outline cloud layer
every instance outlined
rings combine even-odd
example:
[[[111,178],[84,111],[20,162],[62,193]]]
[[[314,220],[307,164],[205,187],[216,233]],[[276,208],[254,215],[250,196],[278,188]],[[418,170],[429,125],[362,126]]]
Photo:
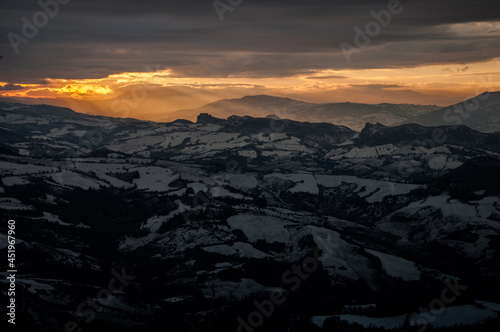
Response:
[[[41,9],[36,1],[11,1],[1,4],[5,19],[0,24],[0,49],[5,58],[0,60],[1,72],[0,80],[14,83],[31,82],[46,78],[102,78],[114,73],[143,71],[146,65],[156,65],[173,70],[173,74],[180,77],[281,77],[307,74],[314,70],[335,69],[387,68],[436,64],[480,62],[497,57],[500,49],[500,1],[443,0],[439,1],[401,1],[402,12],[392,15],[390,24],[381,30],[360,53],[354,54],[349,64],[338,46],[343,42],[354,44],[355,26],[364,31],[366,23],[375,20],[371,13],[387,9],[389,1],[306,0],[302,1],[245,0],[232,11],[225,11],[222,23],[211,1],[117,1],[72,1],[59,7],[59,12],[26,43],[19,45],[19,53],[15,54],[7,36],[10,31],[22,36],[23,16],[33,21],[33,15]]]

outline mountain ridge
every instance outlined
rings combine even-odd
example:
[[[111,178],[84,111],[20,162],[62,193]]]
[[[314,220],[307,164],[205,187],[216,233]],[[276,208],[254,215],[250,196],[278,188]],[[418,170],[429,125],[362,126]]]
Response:
[[[267,95],[254,95],[231,99],[222,99],[196,108],[179,110],[165,115],[162,120],[153,122],[171,122],[177,120],[195,121],[198,115],[202,113],[207,113],[219,118],[225,119],[233,115],[257,117],[265,117],[270,116],[303,122],[325,122],[348,127],[359,132],[364,128],[366,123],[379,123],[389,126],[404,124],[415,123],[426,126],[455,125],[463,124],[482,132],[492,132],[500,130],[500,92],[487,92],[460,103],[445,107],[433,105],[398,104],[385,103],[373,104],[367,104],[351,102],[331,103],[311,103],[284,97],[279,97]]]
[[[418,113],[433,111],[441,107],[434,105],[392,104],[388,103],[372,104],[367,104],[351,102],[333,103],[311,103],[284,97],[277,97],[266,95],[255,95],[232,99],[224,99],[207,104],[197,108],[180,110],[166,115],[164,119],[170,121],[176,118],[182,117],[192,120],[200,113],[209,113],[215,116],[225,118],[231,115],[262,117],[272,114],[284,119],[311,122],[328,122],[345,126],[358,131],[368,122],[385,121],[386,124],[390,125],[414,118],[417,114],[412,114],[411,109]]]
[[[422,125],[464,125],[482,132],[489,132],[500,131],[500,91],[494,92],[485,92],[462,102],[452,105],[418,116],[414,121]]]

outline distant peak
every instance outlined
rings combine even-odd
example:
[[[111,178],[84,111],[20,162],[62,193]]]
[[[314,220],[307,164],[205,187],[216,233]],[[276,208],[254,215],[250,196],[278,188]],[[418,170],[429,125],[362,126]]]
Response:
[[[241,99],[270,99],[274,100],[281,99],[292,100],[292,99],[284,97],[280,97],[267,95],[250,95],[239,98]]]
[[[266,95],[249,95],[238,99],[232,99],[232,101],[251,102],[271,103],[278,102],[302,102],[289,98],[285,97],[281,97]]]
[[[225,122],[223,121],[225,120],[214,117],[210,114],[206,113],[200,113],[197,118],[197,119],[196,123],[201,124],[208,124],[210,123],[215,124],[219,124]]]
[[[368,123],[367,122],[364,129],[369,130],[371,130],[383,128],[387,127],[382,124],[378,122],[374,123],[376,124]]]

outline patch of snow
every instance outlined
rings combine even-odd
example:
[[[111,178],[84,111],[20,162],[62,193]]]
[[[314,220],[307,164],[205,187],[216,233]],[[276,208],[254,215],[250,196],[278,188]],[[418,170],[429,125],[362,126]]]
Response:
[[[2,178],[2,180],[3,184],[8,187],[16,185],[25,185],[30,183],[31,182],[20,177],[14,176],[10,176],[12,177],[8,177]]]
[[[352,324],[353,323],[358,324],[366,328],[371,327],[376,327],[388,329],[397,329],[402,328],[408,315],[402,315],[387,317],[370,317],[362,315],[354,315],[346,314],[344,315],[338,315],[332,317],[337,317],[341,320]]]
[[[74,225],[61,221],[59,217],[58,216],[47,212],[43,212],[43,217],[33,218],[36,219],[40,219],[45,220],[49,222],[58,224],[64,226],[74,226]]]
[[[8,197],[1,197],[0,200],[0,207],[1,209],[10,210],[32,210],[33,206],[21,204],[23,203],[19,200],[14,198]]]
[[[188,188],[192,188],[195,193],[200,192],[207,192],[208,189],[206,185],[202,183],[188,183],[187,186]]]
[[[370,203],[382,201],[386,196],[393,195],[406,195],[411,191],[420,187],[419,185],[397,183],[386,181],[365,179],[354,176],[317,175],[318,184],[328,188],[338,187],[344,183],[352,183],[357,185],[358,187],[356,191],[360,197],[363,197]],[[359,192],[363,186],[364,188],[364,192]]]
[[[230,256],[236,255],[236,250],[228,245],[212,245],[214,246],[210,246],[202,248],[203,250],[211,253],[215,253],[223,255]]]
[[[257,158],[257,152],[254,150],[240,150],[239,152],[238,150],[238,155],[244,157],[252,159]]]
[[[178,207],[173,211],[171,211],[168,215],[164,216],[154,216],[148,219],[145,224],[140,227],[143,228],[150,230],[149,231],[154,233],[158,231],[163,224],[163,223],[167,222],[172,219],[175,215],[186,211],[190,209],[190,207],[184,204],[179,200],[176,200],[175,203]]]
[[[481,309],[474,305],[461,305],[463,306],[448,307],[435,311],[430,311],[428,315],[432,315],[435,319],[430,323],[424,314],[416,315],[410,322],[410,326],[417,326],[427,324],[437,328],[446,327],[451,327],[461,325],[475,325],[490,318],[494,318],[497,317],[497,313],[487,308],[485,309]]]
[[[70,171],[64,171],[57,173],[48,175],[53,181],[63,186],[72,186],[81,188],[87,190],[91,188],[93,189],[97,189],[101,186],[108,186],[103,182],[92,179]]]
[[[287,243],[290,238],[290,233],[285,228],[287,223],[278,218],[266,216],[240,214],[240,215],[229,217],[226,221],[232,229],[238,229],[242,230],[249,240],[251,242],[255,242],[259,240],[264,240],[269,243],[278,242]]]
[[[212,187],[211,189],[210,187],[210,192],[213,196],[214,197],[231,197],[237,199],[245,199],[246,197],[240,194],[233,193],[226,189],[222,187]]]
[[[383,270],[391,277],[398,277],[403,279],[407,281],[416,280],[420,280],[421,273],[415,263],[400,257],[392,255],[369,249],[364,249],[369,253],[377,257],[381,260]]]
[[[177,297],[173,297],[171,298],[164,299],[161,301],[171,303],[176,303],[184,301],[184,299]]]
[[[341,275],[348,278],[356,280],[362,278],[372,284],[376,274],[375,270],[369,267],[371,264],[368,258],[359,254],[357,247],[348,243],[341,238],[339,233],[331,230],[314,226],[307,226],[303,228],[307,230],[313,235],[313,240],[322,251],[322,255],[319,259],[327,271],[332,275]]]
[[[313,174],[305,173],[296,173],[288,174],[275,173],[264,176],[266,178],[276,178],[293,181],[296,185],[292,188],[288,190],[291,192],[304,192],[314,194],[319,194],[318,182]]]
[[[494,311],[499,312],[500,312],[500,304],[498,303],[483,301],[478,300],[474,301]]]
[[[216,245],[205,247],[204,246],[203,250],[211,253],[215,253],[228,256],[236,256],[250,258],[261,258],[270,257],[269,255],[263,252],[256,249],[251,245],[247,243],[240,242],[236,242],[233,246],[223,245]]]
[[[260,284],[252,279],[242,279],[238,282],[230,281],[221,281],[217,280],[211,281],[207,281],[204,288],[202,290],[206,298],[218,298],[236,300],[243,300],[252,294],[264,292],[271,292],[277,288],[266,287]]]
[[[326,319],[333,317],[335,316],[313,316],[311,319],[311,321],[312,323],[320,328],[323,328],[324,323]]]
[[[255,174],[250,174],[224,173],[218,177],[223,181],[229,183],[232,187],[243,190],[256,188],[258,185],[258,181]]]
[[[139,179],[134,179],[133,182],[137,185],[137,189],[144,189],[150,191],[169,191],[173,189],[167,185],[179,178],[180,175],[173,172],[172,170],[165,168],[153,166],[147,167],[137,167],[130,170],[137,171],[141,174]]]

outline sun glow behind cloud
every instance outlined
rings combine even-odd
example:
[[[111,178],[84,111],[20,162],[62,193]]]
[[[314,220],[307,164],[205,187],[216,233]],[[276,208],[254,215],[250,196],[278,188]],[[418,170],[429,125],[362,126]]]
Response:
[[[63,94],[71,94],[71,97],[77,98],[81,96],[85,96],[106,95],[112,93],[112,90],[107,86],[105,87],[101,86],[83,85],[71,84],[65,86],[62,88],[57,90],[58,93]]]

